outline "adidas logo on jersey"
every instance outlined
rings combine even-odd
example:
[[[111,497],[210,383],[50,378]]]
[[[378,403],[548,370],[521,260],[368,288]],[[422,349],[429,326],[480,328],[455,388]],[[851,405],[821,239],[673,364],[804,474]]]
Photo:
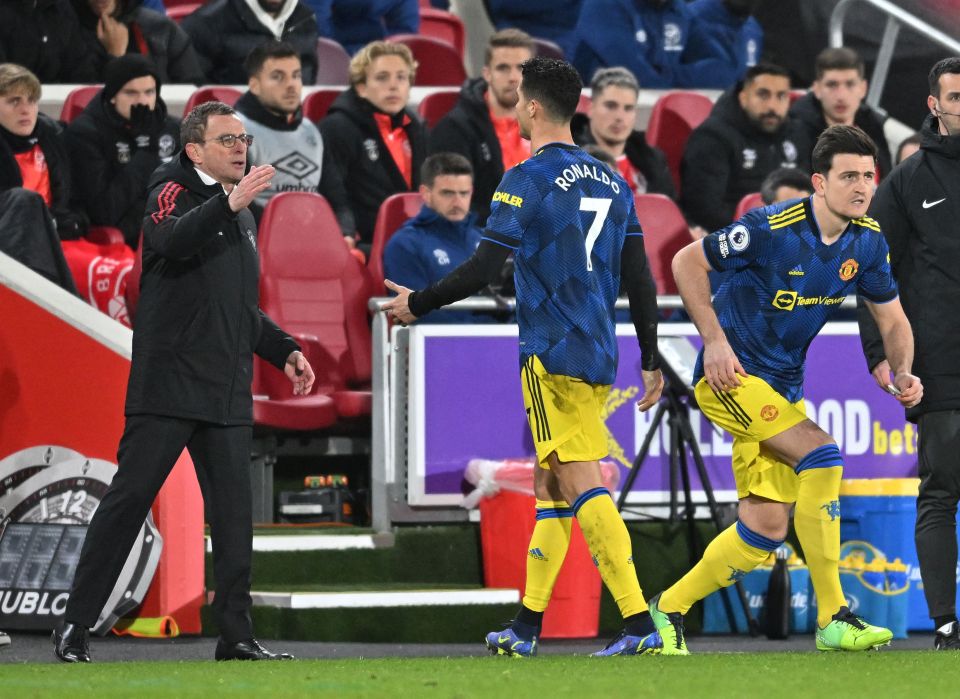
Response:
[[[800,265],[798,265],[787,273],[791,276],[803,276],[804,273]]]
[[[534,548],[529,550],[528,555],[532,558],[542,561],[548,561],[548,559],[542,552],[539,548]]]

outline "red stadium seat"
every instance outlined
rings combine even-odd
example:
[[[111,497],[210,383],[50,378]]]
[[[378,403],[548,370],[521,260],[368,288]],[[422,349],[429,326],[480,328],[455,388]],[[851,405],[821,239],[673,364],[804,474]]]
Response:
[[[419,114],[423,117],[427,124],[431,129],[455,106],[459,98],[459,91],[438,91],[425,96],[420,102],[418,109]]]
[[[671,266],[674,255],[691,241],[688,224],[679,208],[669,197],[661,194],[637,194],[634,199],[639,221],[644,232],[644,245],[656,285],[658,295],[678,293]]]
[[[317,41],[316,54],[317,62],[316,85],[349,85],[349,70],[350,56],[342,46],[335,40],[323,37],[319,37]]]
[[[552,58],[560,60],[565,60],[565,55],[563,49],[557,44],[551,41],[541,38],[533,37],[533,42],[535,46],[535,52],[537,56],[548,58]]]
[[[134,322],[136,310],[138,305],[140,290],[140,282],[142,274],[142,258],[143,236],[141,231],[135,253],[135,258],[134,265],[127,278],[127,282],[124,293],[127,306],[127,313],[131,324]]]
[[[386,245],[390,238],[406,220],[417,215],[421,209],[423,201],[419,193],[397,193],[384,200],[379,209],[374,228],[373,239],[368,265],[368,270],[374,286],[374,293],[385,295],[386,290],[383,284],[384,277],[383,256]]]
[[[592,100],[591,97],[581,93],[576,110],[577,113],[587,114],[592,104]]]
[[[198,88],[192,93],[185,104],[183,114],[186,115],[195,107],[202,103],[214,101],[220,101],[233,106],[243,93],[235,88],[228,86],[210,85]]]
[[[753,209],[765,206],[761,193],[757,192],[745,195],[738,204],[734,216],[734,220],[741,218],[744,214]]]
[[[646,133],[648,143],[661,149],[665,154],[678,194],[681,186],[680,169],[683,152],[690,133],[706,119],[713,107],[712,101],[706,96],[693,92],[671,92],[658,99],[652,110]]]
[[[462,20],[452,13],[431,7],[423,7],[420,11],[420,35],[431,37],[444,41],[456,49],[462,61],[464,56],[466,32]]]
[[[60,121],[69,124],[82,112],[92,99],[103,87],[103,85],[87,85],[75,88],[68,93],[61,108]]]
[[[387,37],[387,41],[404,44],[409,47],[419,65],[415,80],[416,86],[437,86],[460,87],[467,77],[461,56],[453,46],[444,41],[428,36],[403,34]]]
[[[341,94],[341,90],[331,89],[322,89],[309,93],[303,103],[303,116],[314,123],[318,122],[325,117],[329,108],[335,100]]]
[[[291,396],[290,381],[272,369],[268,370],[258,363],[254,381],[254,394],[268,396],[255,401],[255,422],[273,427],[300,430],[319,429],[333,424],[338,418],[353,418],[369,415],[372,408],[372,395],[369,389],[372,362],[371,341],[366,304],[370,297],[370,281],[362,264],[353,257],[344,243],[335,217],[327,201],[320,195],[302,192],[276,194],[265,207],[259,235],[261,309],[300,343],[317,376],[313,396],[306,399]]]
[[[180,3],[171,7],[167,7],[167,16],[178,24],[186,17],[202,6],[203,3],[197,2],[190,2],[186,3]]]

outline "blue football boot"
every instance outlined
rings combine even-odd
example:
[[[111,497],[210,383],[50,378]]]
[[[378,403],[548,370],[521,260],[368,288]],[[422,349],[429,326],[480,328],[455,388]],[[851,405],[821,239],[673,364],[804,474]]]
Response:
[[[621,655],[632,655],[659,654],[664,646],[659,633],[655,631],[645,636],[634,636],[622,631],[603,649],[592,654],[595,657],[601,657]]]
[[[515,657],[531,657],[537,655],[538,643],[537,637],[533,635],[532,640],[526,640],[517,635],[512,628],[508,627],[500,631],[489,632],[484,640],[490,652],[499,655],[505,655]]]

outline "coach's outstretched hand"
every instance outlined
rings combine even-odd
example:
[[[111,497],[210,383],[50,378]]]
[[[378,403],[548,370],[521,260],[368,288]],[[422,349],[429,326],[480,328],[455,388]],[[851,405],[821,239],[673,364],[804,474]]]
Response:
[[[268,188],[276,169],[270,165],[252,166],[250,171],[235,185],[228,196],[228,205],[232,211],[238,212],[247,207],[255,198],[259,194]]]
[[[661,371],[659,369],[651,371],[641,371],[644,388],[644,393],[640,400],[636,404],[641,412],[645,412],[658,403],[664,387],[664,380]]]
[[[397,297],[385,304],[383,310],[396,320],[402,324],[408,324],[413,322],[417,317],[410,312],[409,305],[409,297],[413,290],[395,283],[388,279],[383,281],[387,288],[397,294]]]
[[[315,375],[309,363],[303,354],[299,351],[294,351],[287,358],[284,368],[284,372],[293,384],[293,395],[306,395],[310,393],[315,380]]]

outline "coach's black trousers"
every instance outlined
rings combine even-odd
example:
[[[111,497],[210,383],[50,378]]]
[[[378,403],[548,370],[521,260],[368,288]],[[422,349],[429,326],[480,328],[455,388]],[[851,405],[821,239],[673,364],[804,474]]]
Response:
[[[83,545],[65,614],[66,621],[89,627],[94,626],[112,590],[141,527],[157,494],[184,448],[189,449],[202,489],[211,533],[216,594],[212,607],[223,639],[233,642],[252,638],[251,601],[252,498],[249,472],[252,428],[247,426],[221,426],[197,421],[148,415],[128,417],[118,451],[118,471],[94,515]]]
[[[948,410],[923,414],[919,419],[919,475],[921,479],[918,498],[915,537],[925,595],[931,618],[955,614],[956,599],[956,570],[958,557],[956,512],[960,493],[960,410]]]

